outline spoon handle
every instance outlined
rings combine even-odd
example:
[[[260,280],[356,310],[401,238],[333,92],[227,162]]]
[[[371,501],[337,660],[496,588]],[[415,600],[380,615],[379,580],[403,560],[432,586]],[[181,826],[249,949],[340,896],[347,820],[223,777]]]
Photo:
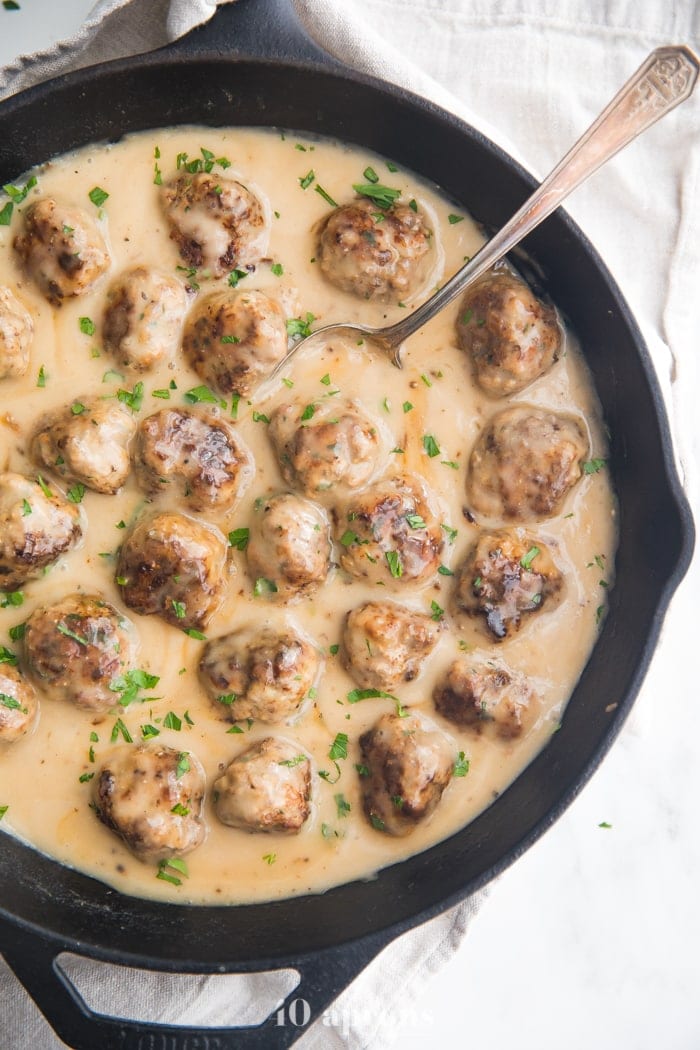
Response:
[[[690,96],[697,80],[700,63],[692,51],[683,45],[655,49],[589,128],[510,220],[433,296],[407,317],[382,331],[381,343],[394,352],[406,338],[421,327],[461,292],[464,287],[479,277],[516,245],[559,206],[567,196],[602,165],[636,137]]]

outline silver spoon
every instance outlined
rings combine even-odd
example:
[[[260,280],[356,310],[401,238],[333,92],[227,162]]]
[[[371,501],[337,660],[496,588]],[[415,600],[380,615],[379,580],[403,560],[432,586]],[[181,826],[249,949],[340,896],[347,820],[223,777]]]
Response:
[[[700,62],[687,46],[671,46],[655,49],[622,88],[596,120],[509,221],[461,268],[439,290],[417,309],[392,325],[377,328],[357,323],[333,323],[319,328],[295,344],[266,380],[265,386],[289,365],[290,360],[310,343],[340,335],[366,339],[386,353],[397,367],[402,367],[400,356],[403,343],[513,248],[557,208],[566,197],[603,164],[640,134],[690,96],[697,80]]]

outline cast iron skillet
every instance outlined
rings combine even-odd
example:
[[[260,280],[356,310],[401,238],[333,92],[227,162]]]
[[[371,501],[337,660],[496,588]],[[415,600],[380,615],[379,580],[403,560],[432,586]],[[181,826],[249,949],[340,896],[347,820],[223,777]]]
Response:
[[[529,237],[525,248],[543,271],[545,287],[578,333],[595,381],[611,436],[610,466],[620,503],[620,540],[616,583],[601,636],[569,704],[561,730],[513,786],[474,822],[445,842],[381,872],[376,881],[347,884],[322,895],[234,908],[170,905],[125,897],[88,877],[61,866],[4,834],[0,854],[0,950],[60,1036],[78,1050],[148,1047],[186,1048],[288,1045],[300,1031],[291,1023],[277,1028],[275,1015],[260,1028],[191,1030],[124,1022],[90,1012],[57,966],[56,955],[65,950],[116,963],[182,973],[250,972],[291,966],[301,973],[301,984],[292,995],[310,1004],[295,1016],[315,1018],[386,942],[474,892],[522,854],[567,807],[609,748],[633,702],[653,650],[668,601],[689,564],[694,526],[673,465],[668,427],[651,364],[638,329],[607,270],[582,234],[561,209]],[[93,141],[118,139],[125,132],[183,123],[271,126],[329,135],[368,146],[438,183],[487,227],[498,228],[531,192],[534,180],[482,135],[433,105],[396,88],[346,70],[320,52],[300,28],[287,0],[242,0],[219,11],[209,25],[163,51],[61,77],[0,105],[0,185],[53,155]]]

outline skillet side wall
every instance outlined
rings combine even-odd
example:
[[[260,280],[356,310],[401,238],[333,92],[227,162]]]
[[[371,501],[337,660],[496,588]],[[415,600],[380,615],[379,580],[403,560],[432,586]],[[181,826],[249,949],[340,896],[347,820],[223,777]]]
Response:
[[[667,602],[687,566],[692,545],[692,524],[672,467],[669,437],[655,380],[641,337],[608,273],[575,226],[560,211],[526,241],[527,250],[544,271],[544,286],[568,317],[584,348],[611,432],[611,465],[620,505],[620,550],[610,610],[598,643],[571,700],[561,730],[513,786],[468,828],[428,851],[382,872],[375,881],[338,887],[323,895],[237,908],[198,908],[166,905],[126,897],[3,836],[0,863],[3,897],[0,913],[76,945],[78,951],[119,961],[144,961],[165,969],[250,969],[265,961],[287,959],[393,927],[395,931],[437,912],[476,889],[520,855],[567,806],[610,745],[632,703],[654,646]],[[0,106],[0,185],[47,158],[93,141],[116,139],[127,132],[172,124],[265,125],[330,135],[375,149],[437,183],[487,227],[498,227],[528,195],[534,181],[480,135],[428,103],[374,82],[287,64],[155,56],[84,71],[36,88]],[[605,706],[617,702],[615,712],[605,713]]]

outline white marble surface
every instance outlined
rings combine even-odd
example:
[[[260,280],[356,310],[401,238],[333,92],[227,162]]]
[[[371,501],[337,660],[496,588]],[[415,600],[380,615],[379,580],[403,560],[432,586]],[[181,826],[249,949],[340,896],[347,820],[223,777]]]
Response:
[[[554,828],[492,886],[490,896],[459,951],[418,997],[411,1001],[395,1037],[402,1050],[418,1050],[446,1042],[492,1050],[513,1046],[521,1050],[583,1050],[595,1045],[596,1050],[696,1050],[700,1045],[700,1009],[698,1005],[700,921],[697,886],[700,869],[700,823],[696,814],[700,797],[700,712],[693,661],[700,565],[696,560],[667,618],[663,640],[630,721],[594,778]],[[21,53],[70,35],[91,8],[93,0],[20,0],[20,12],[0,11],[0,66]]]

